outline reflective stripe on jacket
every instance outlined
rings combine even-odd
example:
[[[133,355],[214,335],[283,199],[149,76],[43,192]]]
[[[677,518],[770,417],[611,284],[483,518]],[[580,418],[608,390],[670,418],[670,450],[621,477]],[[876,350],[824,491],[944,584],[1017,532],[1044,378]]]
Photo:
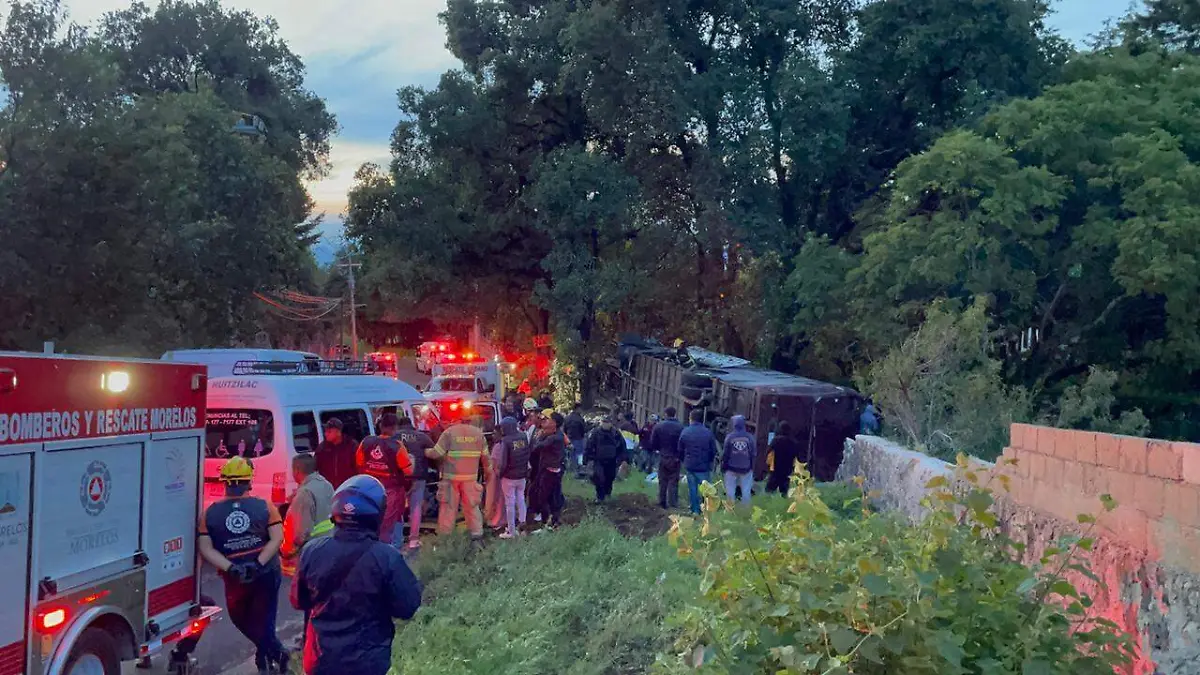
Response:
[[[444,431],[435,446],[427,451],[427,457],[436,460],[445,459],[441,469],[441,480],[460,481],[477,481],[481,463],[486,466],[487,460],[487,448],[484,434],[479,428],[466,424],[455,424]]]

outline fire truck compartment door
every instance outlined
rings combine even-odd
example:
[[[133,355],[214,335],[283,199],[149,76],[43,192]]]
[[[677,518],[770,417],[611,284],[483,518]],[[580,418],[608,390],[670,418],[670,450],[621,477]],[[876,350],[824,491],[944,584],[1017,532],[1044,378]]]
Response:
[[[29,568],[31,457],[28,453],[0,456],[0,567],[5,577],[4,583],[0,584],[0,675],[17,675],[24,672],[26,631],[29,594]]]
[[[150,560],[146,573],[148,593],[148,616],[163,625],[169,624],[168,616],[187,612],[195,598],[196,536],[201,465],[199,436],[152,440],[147,453],[145,499],[147,517],[144,526],[145,550]]]
[[[39,502],[36,511],[38,579],[48,578],[57,582],[59,593],[135,566],[133,557],[142,548],[140,535],[142,484],[143,443],[137,442],[48,451],[39,462]]]

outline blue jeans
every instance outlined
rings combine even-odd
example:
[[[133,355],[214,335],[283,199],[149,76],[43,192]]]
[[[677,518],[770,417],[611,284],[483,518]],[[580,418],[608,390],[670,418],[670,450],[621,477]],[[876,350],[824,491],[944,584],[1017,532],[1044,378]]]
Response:
[[[738,473],[731,471],[724,471],[724,481],[727,497],[731,502],[735,499],[737,487],[740,487],[742,495],[741,503],[745,505],[750,504],[751,498],[751,490],[753,483],[753,471],[742,473]]]
[[[700,482],[711,481],[711,471],[692,471],[688,470],[688,488],[691,512],[698,515],[701,511],[701,502],[699,490]]]
[[[584,463],[583,459],[586,441],[583,439],[570,441],[570,443],[574,452],[574,458],[573,456],[575,470],[578,471],[582,469]]]
[[[527,506],[525,497],[526,479],[511,479],[501,478],[500,482],[504,498],[504,504],[508,529],[508,533],[517,534],[519,526],[525,525],[527,518]]]
[[[424,506],[426,486],[426,480],[413,480],[408,492],[409,510],[408,516],[409,534],[409,542],[419,542],[420,529]]]

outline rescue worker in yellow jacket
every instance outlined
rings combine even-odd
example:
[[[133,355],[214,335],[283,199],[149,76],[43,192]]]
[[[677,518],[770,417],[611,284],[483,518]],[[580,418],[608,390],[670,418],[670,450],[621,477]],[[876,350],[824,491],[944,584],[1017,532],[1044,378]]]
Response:
[[[438,493],[439,502],[438,533],[445,535],[453,531],[460,504],[470,533],[473,538],[481,538],[483,534],[483,518],[480,506],[482,487],[478,481],[481,466],[487,471],[488,456],[484,431],[475,424],[463,422],[451,426],[444,431],[435,446],[426,451],[426,456],[433,460],[443,460]]]
[[[249,496],[253,467],[245,458],[236,455],[221,467],[220,478],[225,485],[225,498],[206,508],[199,521],[198,546],[201,556],[219,571],[224,581],[227,612],[232,622],[256,647],[255,663],[260,674],[287,673],[290,656],[276,636],[276,622],[281,575],[278,552],[283,541],[282,518],[273,504],[260,498]]]

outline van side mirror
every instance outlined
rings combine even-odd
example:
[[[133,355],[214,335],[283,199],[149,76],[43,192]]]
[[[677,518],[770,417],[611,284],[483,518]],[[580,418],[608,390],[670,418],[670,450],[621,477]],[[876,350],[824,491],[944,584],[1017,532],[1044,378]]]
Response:
[[[496,385],[494,384],[487,384],[484,390],[485,393],[494,393],[496,389]]]

